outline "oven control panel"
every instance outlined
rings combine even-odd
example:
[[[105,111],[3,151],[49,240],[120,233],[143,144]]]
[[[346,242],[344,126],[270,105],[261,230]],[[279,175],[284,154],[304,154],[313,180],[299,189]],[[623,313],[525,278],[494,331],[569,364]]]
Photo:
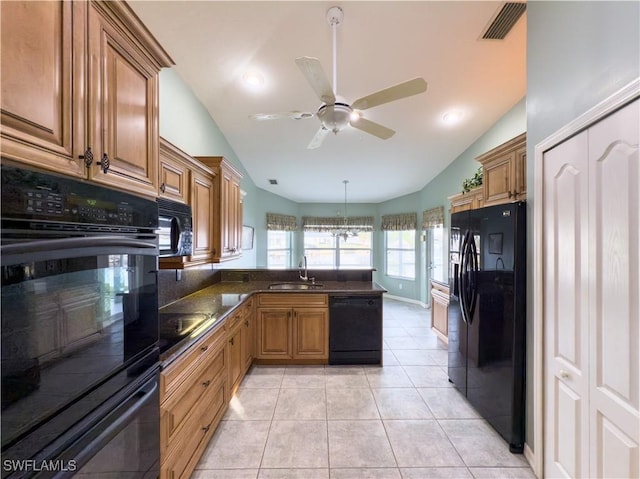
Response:
[[[158,208],[154,201],[86,182],[17,168],[2,166],[2,219],[37,220],[44,222],[56,222],[151,228],[158,228]]]

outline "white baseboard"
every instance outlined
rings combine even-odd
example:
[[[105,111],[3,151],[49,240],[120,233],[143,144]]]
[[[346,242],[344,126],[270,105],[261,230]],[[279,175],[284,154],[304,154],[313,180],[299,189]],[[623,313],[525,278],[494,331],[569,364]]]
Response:
[[[392,295],[388,293],[384,293],[384,297],[395,300],[409,303],[418,305],[426,309],[430,308],[427,304],[420,301],[404,297]]]
[[[525,443],[523,453],[525,458],[528,462],[536,477],[540,478],[541,476],[537,470],[536,472],[536,460],[535,456],[528,443]]]

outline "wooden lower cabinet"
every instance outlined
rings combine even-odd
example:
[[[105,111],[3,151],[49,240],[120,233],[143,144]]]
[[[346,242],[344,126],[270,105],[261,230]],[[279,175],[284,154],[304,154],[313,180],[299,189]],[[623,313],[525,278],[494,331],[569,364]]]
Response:
[[[230,387],[230,392],[232,396],[239,386],[246,372],[252,363],[254,347],[253,343],[254,339],[253,326],[253,300],[249,300],[227,321],[228,357],[228,380]]]
[[[203,338],[161,373],[160,388],[160,430],[161,478],[172,478],[189,477],[220,420],[226,410],[229,399],[227,371],[228,369],[226,344],[227,332],[224,325]]]
[[[448,317],[449,295],[449,286],[433,281],[431,283],[431,326],[432,328],[442,340],[448,343]]]
[[[267,294],[259,295],[256,313],[256,359],[260,360],[280,362],[292,362],[308,360],[321,363],[328,361],[328,296],[323,294],[288,294]]]

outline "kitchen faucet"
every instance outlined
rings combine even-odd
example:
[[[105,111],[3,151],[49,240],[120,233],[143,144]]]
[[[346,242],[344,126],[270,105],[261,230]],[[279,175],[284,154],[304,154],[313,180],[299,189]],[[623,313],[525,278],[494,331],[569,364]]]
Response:
[[[315,277],[309,278],[308,275],[307,263],[307,259],[306,255],[303,255],[298,265],[299,269],[299,278],[304,281],[312,280],[310,282],[315,283]],[[302,270],[304,269],[304,275],[302,271]]]

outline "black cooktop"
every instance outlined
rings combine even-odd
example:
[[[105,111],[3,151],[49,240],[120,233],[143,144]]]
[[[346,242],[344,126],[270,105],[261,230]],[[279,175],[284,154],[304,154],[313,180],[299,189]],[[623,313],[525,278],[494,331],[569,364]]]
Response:
[[[160,350],[161,353],[166,351],[187,337],[193,334],[197,334],[199,327],[212,318],[211,315],[203,313],[159,313],[160,330],[159,328]]]

